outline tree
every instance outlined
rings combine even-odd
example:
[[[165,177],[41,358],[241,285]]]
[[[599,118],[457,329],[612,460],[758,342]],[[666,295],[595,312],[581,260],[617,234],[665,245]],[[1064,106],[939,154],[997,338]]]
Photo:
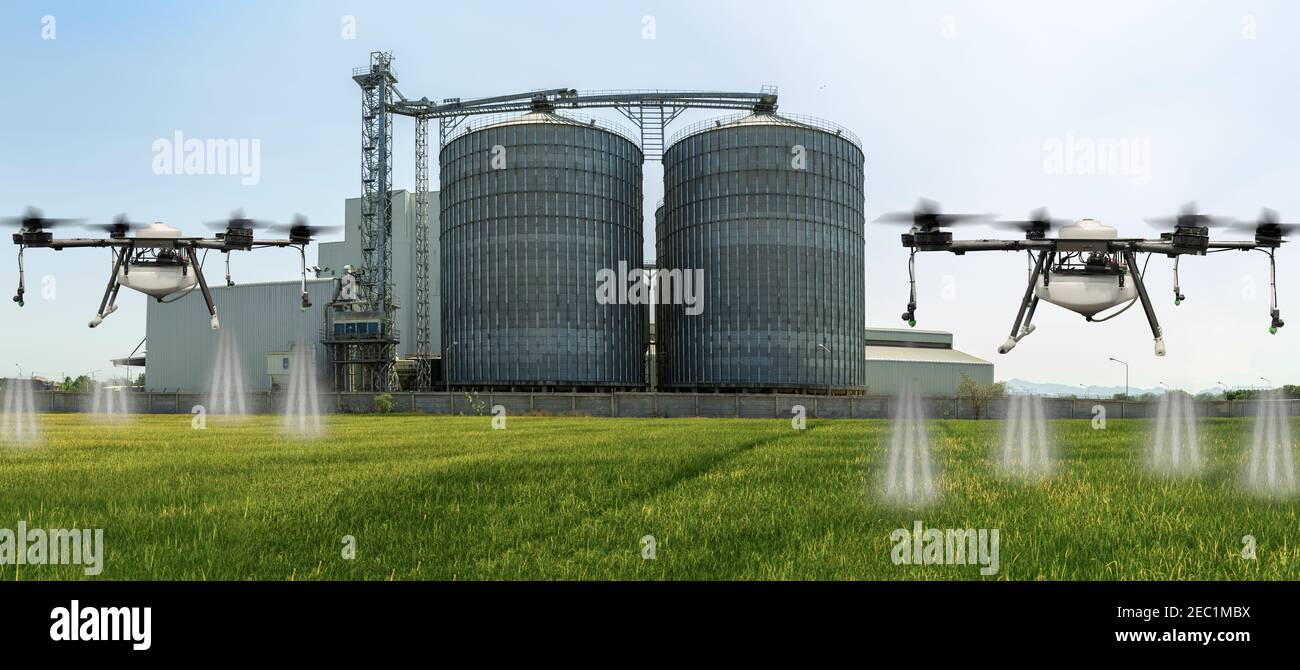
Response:
[[[146,384],[146,373],[141,372],[138,376],[135,382],[134,386],[144,387]]]
[[[996,382],[989,384],[981,384],[964,372],[960,372],[962,380],[958,388],[958,396],[970,398],[975,420],[982,418],[985,410],[991,402],[1004,396],[1006,391],[1006,382]]]
[[[76,378],[65,377],[62,386],[63,391],[76,392],[88,392],[94,390],[94,382],[89,376],[81,375]]]

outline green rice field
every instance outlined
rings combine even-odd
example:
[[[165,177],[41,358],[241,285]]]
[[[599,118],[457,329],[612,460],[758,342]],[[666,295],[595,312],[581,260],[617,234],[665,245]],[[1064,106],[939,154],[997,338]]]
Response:
[[[990,458],[1004,430],[1001,421],[934,421],[930,431],[943,500],[925,509],[900,509],[882,504],[872,490],[891,434],[888,421],[811,420],[798,432],[786,420],[509,417],[506,430],[492,430],[490,417],[348,415],[325,417],[325,437],[313,440],[286,438],[276,417],[209,421],[206,430],[192,430],[189,415],[136,416],[117,424],[98,424],[82,414],[41,415],[41,443],[0,446],[0,528],[104,528],[104,572],[93,579],[246,580],[482,580],[486,579],[807,580],[1009,579],[1014,580],[1223,580],[1300,578],[1300,502],[1246,496],[1238,483],[1250,443],[1249,420],[1206,420],[1201,425],[1207,467],[1199,477],[1174,481],[1146,473],[1149,422],[1112,420],[1106,430],[1094,431],[1087,420],[1050,422],[1062,459],[1053,477],[1034,484],[1000,477]],[[992,577],[969,565],[895,565],[890,534],[919,520],[928,528],[997,528],[1000,533],[1000,570]],[[81,566],[3,565],[0,580],[85,579]],[[642,536],[655,537],[655,560],[642,558]],[[1257,539],[1256,559],[1241,557],[1246,534]],[[343,558],[344,536],[355,537],[355,559]]]

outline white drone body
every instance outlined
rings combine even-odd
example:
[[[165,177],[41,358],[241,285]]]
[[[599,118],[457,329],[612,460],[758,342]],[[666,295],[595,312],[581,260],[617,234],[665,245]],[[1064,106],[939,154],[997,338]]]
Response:
[[[162,299],[179,292],[192,290],[197,284],[196,272],[183,257],[178,257],[173,265],[149,261],[138,261],[124,264],[117,274],[118,281],[124,286],[158,299]],[[139,240],[175,240],[181,238],[181,231],[161,223],[153,223],[134,237]]]
[[[1136,284],[1132,279],[1132,271],[1130,267],[1118,275],[1100,275],[1055,273],[1048,278],[1040,276],[1037,281],[1035,292],[1040,299],[1078,313],[1086,317],[1091,317],[1107,309],[1132,301],[1138,297]],[[1117,228],[1105,225],[1093,219],[1080,219],[1077,223],[1060,228],[1059,239],[1096,240],[1118,240]]]

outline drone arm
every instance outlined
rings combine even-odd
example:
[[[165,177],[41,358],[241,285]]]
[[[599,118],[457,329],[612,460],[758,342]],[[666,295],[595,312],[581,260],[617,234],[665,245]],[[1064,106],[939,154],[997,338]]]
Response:
[[[942,250],[960,254],[972,251],[1005,251],[1038,250],[1046,251],[1055,249],[1055,240],[958,240],[946,245]]]
[[[1253,241],[1212,241],[1208,243],[1208,248],[1217,249],[1232,249],[1245,251],[1264,248],[1276,248],[1277,245],[1263,244]]]
[[[187,246],[186,249],[189,260],[204,299],[211,318],[211,326],[213,330],[218,330],[220,326],[215,306],[212,299],[209,289],[202,271],[194,246]]]
[[[297,246],[294,242],[287,240],[256,240],[247,245],[240,245],[234,244],[224,239],[208,239],[191,239],[185,240],[185,244],[194,248],[220,251],[224,252],[237,251],[249,251],[261,248],[279,248]]]
[[[1160,356],[1165,356],[1165,345],[1163,339],[1162,331],[1139,269],[1134,251],[1129,250],[1122,253],[1127,265],[1145,312],[1155,340],[1155,355]]]
[[[132,246],[132,240],[124,239],[119,240],[111,239],[52,239],[47,242],[35,243],[26,243],[28,247],[51,248],[57,251],[67,248],[84,248],[123,247]]]

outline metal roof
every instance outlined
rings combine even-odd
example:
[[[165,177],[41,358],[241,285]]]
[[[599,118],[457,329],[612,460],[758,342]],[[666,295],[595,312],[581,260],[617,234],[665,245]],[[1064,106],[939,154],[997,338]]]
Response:
[[[750,126],[777,126],[802,128],[824,132],[847,140],[861,151],[863,145],[857,135],[839,124],[817,117],[800,114],[757,112],[751,112],[700,121],[680,129],[671,136],[667,144],[670,146],[689,137],[712,130]]]
[[[993,365],[990,362],[954,349],[924,348],[888,346],[865,346],[865,358],[869,361],[873,360],[886,361],[974,364]]]
[[[518,125],[557,125],[579,127],[594,127],[616,134],[640,146],[636,139],[637,135],[629,129],[619,124],[599,118],[574,114],[559,114],[547,111],[534,111],[521,114],[508,113],[488,115],[466,124],[447,138],[447,143],[478,131]]]
[[[906,329],[877,328],[869,327],[865,331],[865,340],[872,345],[887,342],[898,343],[893,346],[940,346],[946,348],[951,348],[953,341],[952,332]]]
[[[865,329],[868,333],[883,333],[927,335],[939,335],[951,338],[952,333],[947,331],[930,330],[909,328],[892,328],[867,326]]]

